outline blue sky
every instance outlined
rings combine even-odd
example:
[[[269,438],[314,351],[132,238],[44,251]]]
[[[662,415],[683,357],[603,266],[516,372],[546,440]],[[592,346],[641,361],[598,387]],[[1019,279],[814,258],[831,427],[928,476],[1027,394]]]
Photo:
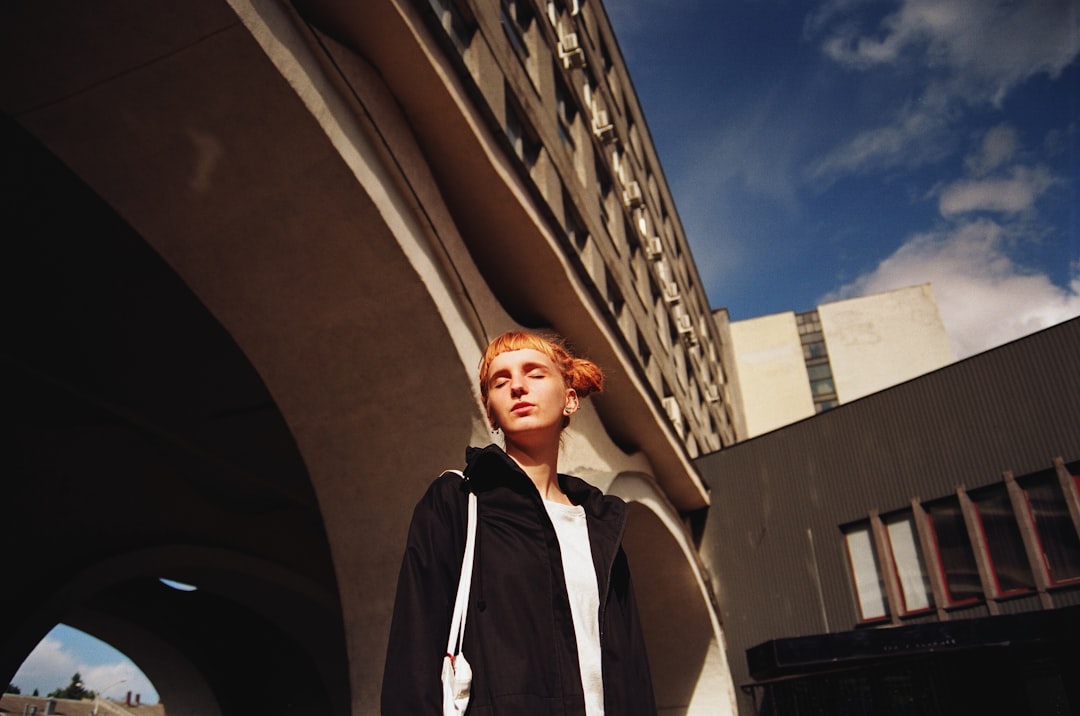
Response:
[[[22,693],[29,696],[36,688],[42,697],[55,689],[66,687],[75,673],[79,673],[86,688],[106,698],[123,701],[128,691],[140,695],[142,703],[157,703],[159,696],[149,680],[126,656],[109,645],[78,630],[59,624],[42,640],[26,659],[12,680]]]
[[[827,301],[930,282],[958,357],[964,357],[1080,314],[1080,149],[1077,136],[1080,113],[1080,3],[1075,0],[827,0],[812,3],[789,0],[620,0],[606,5],[713,308],[727,307],[734,321],[787,310],[803,311]]]

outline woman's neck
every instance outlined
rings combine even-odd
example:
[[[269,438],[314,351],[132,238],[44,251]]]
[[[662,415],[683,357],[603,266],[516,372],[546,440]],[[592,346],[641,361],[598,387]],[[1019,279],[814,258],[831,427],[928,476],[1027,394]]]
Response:
[[[521,468],[532,481],[536,487],[542,499],[565,504],[571,504],[559,485],[557,465],[559,447],[557,442],[552,446],[545,446],[541,447],[517,445],[507,441],[506,452]]]

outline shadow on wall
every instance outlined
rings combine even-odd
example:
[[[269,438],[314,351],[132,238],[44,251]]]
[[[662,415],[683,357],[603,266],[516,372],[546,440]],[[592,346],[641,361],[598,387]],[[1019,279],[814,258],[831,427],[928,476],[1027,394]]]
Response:
[[[658,709],[679,712],[689,707],[706,672],[711,650],[716,647],[710,616],[694,573],[679,545],[660,519],[649,508],[631,501],[629,522],[623,543],[629,559],[648,649]]]

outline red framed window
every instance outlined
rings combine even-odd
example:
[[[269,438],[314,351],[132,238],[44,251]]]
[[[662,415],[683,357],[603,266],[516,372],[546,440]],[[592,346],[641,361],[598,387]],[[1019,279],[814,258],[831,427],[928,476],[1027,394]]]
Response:
[[[855,595],[861,622],[886,620],[889,616],[885,587],[879,562],[874,546],[869,522],[852,526],[844,530],[845,543],[852,582],[855,588]]]
[[[948,606],[971,604],[984,598],[975,555],[970,541],[958,498],[950,497],[923,505],[932,533],[945,587]]]
[[[888,517],[883,520],[897,578],[900,588],[903,613],[923,613],[932,608],[932,598],[930,584],[913,516],[909,511]]]
[[[1025,496],[1028,510],[1034,523],[1041,552],[1052,584],[1068,583],[1080,580],[1080,537],[1070,515],[1056,472],[1048,471],[1021,478],[1018,482]]]
[[[1018,523],[1004,485],[995,485],[989,488],[970,493],[989,554],[993,576],[999,595],[1006,596],[1025,593],[1034,589],[1034,578],[1026,554]]]

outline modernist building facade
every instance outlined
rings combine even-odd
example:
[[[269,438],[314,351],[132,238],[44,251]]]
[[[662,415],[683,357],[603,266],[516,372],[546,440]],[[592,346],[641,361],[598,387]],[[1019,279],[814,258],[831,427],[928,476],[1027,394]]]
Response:
[[[5,4],[0,30],[5,181],[4,221],[12,252],[5,264],[8,404],[14,422],[3,490],[6,552],[17,555],[22,588],[3,590],[0,666],[9,676],[52,625],[63,622],[113,643],[145,669],[173,716],[279,710],[319,714],[374,713],[398,561],[412,507],[434,475],[461,464],[465,445],[491,441],[473,381],[481,350],[491,337],[514,326],[553,328],[607,370],[609,390],[574,419],[561,465],[632,503],[627,536],[660,705],[670,713],[734,713],[735,696],[711,581],[701,566],[696,541],[710,498],[693,459],[735,443],[722,325],[713,320],[639,105],[601,3],[591,0],[369,0],[203,0],[171,5],[56,1]],[[170,590],[160,576],[197,586],[193,593]]]
[[[743,713],[777,714],[984,713],[1038,714],[1078,712],[1080,693],[1074,676],[1080,668],[1080,472],[1080,375],[1074,360],[1080,352],[1080,318],[700,459],[714,502],[706,525],[701,554],[710,572],[724,577],[719,599]]]
[[[802,313],[789,312],[730,322],[730,347],[735,376],[733,392],[739,404],[737,427],[740,439],[751,438],[943,367],[955,359],[929,283],[887,292],[827,303]]]

